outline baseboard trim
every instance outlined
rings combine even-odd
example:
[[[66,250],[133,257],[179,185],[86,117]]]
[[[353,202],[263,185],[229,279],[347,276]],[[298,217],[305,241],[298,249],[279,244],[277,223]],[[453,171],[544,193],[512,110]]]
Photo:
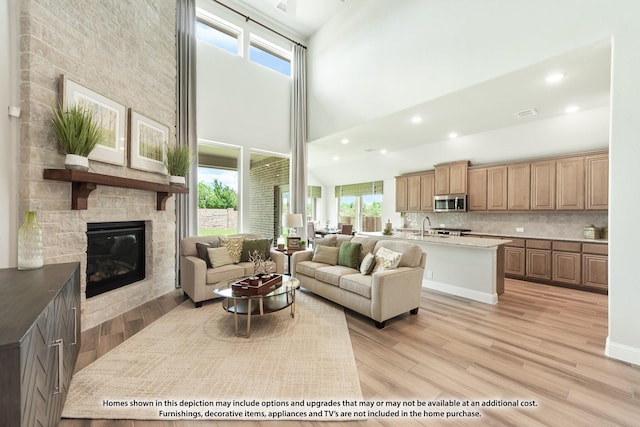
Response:
[[[625,362],[630,363],[636,365],[640,365],[640,349],[622,344],[616,343],[611,341],[609,335],[606,340],[605,353],[606,356]]]
[[[453,295],[459,296],[476,301],[493,305],[498,303],[498,296],[496,293],[490,294],[482,292],[471,290],[464,288],[431,280],[423,280],[422,285],[425,288],[434,290]]]

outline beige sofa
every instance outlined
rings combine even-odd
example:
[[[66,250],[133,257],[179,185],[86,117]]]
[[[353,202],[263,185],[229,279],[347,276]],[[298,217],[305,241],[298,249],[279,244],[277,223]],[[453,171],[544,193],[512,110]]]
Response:
[[[205,236],[189,237],[182,240],[180,246],[180,282],[185,295],[193,301],[196,307],[200,307],[204,301],[217,298],[213,291],[218,283],[224,280],[242,276],[250,275],[254,273],[252,262],[243,262],[212,268],[207,268],[206,261],[198,257],[196,243],[219,242],[218,236]],[[276,273],[284,273],[284,254],[271,248],[270,253],[271,259],[276,263]],[[246,233],[241,233],[227,236],[231,237],[244,237],[250,239],[262,239],[261,235]]]
[[[301,286],[321,296],[366,316],[374,320],[376,326],[383,329],[385,321],[406,312],[417,314],[420,303],[422,280],[427,257],[418,245],[405,241],[385,239],[378,239],[362,236],[346,236],[338,235],[316,241],[316,245],[339,246],[344,242],[361,243],[360,263],[367,252],[375,254],[383,247],[402,254],[399,265],[393,269],[365,275],[357,269],[341,265],[334,265],[313,261],[315,251],[309,250],[294,253],[292,257],[292,275],[301,282]]]

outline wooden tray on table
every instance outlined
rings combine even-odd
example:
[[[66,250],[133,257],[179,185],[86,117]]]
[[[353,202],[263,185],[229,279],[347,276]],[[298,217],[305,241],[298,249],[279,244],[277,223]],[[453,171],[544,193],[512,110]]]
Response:
[[[259,275],[246,278],[232,284],[232,289],[235,296],[247,296],[264,295],[268,293],[282,285],[282,275],[278,274],[259,274]]]

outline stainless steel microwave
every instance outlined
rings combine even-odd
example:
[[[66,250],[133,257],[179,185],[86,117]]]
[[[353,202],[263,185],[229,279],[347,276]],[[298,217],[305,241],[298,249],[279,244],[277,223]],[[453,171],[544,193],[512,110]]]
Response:
[[[434,196],[434,212],[458,212],[467,211],[467,195],[441,195],[439,196]]]

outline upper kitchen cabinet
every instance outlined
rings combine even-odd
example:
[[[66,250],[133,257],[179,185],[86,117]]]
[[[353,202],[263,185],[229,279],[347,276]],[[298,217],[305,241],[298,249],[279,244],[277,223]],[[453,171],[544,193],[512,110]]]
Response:
[[[432,172],[420,175],[420,190],[421,194],[420,201],[420,211],[433,211],[434,207],[435,180],[435,173]]]
[[[396,177],[396,212],[408,212],[433,211],[433,192],[434,172],[429,173],[403,176]]]
[[[496,211],[507,210],[507,166],[497,166],[493,167],[487,168],[487,211]]]
[[[522,164],[517,164],[509,165],[507,173],[508,210],[530,210],[530,163],[524,163]]]
[[[585,156],[580,157],[564,158],[557,161],[556,175],[557,179],[556,208],[559,210],[583,210],[585,206]]]
[[[456,162],[437,165],[435,167],[435,194],[438,195],[463,194],[467,194],[467,173],[469,162],[467,161],[462,161],[460,162]]]
[[[608,182],[609,164],[608,153],[602,154],[590,155],[585,158],[586,174],[586,202],[585,209],[590,210],[608,210]]]
[[[407,211],[412,212],[420,211],[421,207],[421,197],[420,178],[419,174],[414,176],[408,176],[407,181]]]
[[[487,211],[487,168],[481,168],[479,169],[470,169],[468,172],[468,211]]]
[[[408,187],[408,177],[405,176],[395,177],[396,191],[395,197],[396,203],[396,212],[408,212],[408,197],[407,193]]]
[[[531,165],[531,210],[554,210],[556,206],[556,160],[533,162]]]

